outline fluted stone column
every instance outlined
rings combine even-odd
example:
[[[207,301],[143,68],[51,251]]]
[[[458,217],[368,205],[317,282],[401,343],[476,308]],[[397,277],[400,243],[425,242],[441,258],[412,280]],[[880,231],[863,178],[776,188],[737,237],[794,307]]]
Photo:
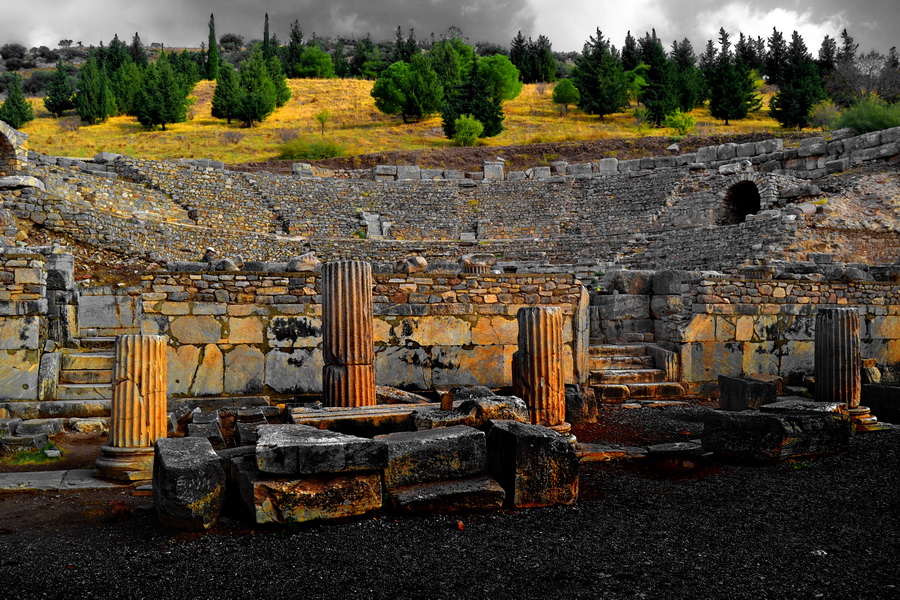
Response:
[[[495,256],[491,254],[466,254],[459,259],[459,262],[462,267],[463,273],[470,274],[489,274],[496,260]]]
[[[123,335],[116,338],[111,410],[109,443],[101,448],[101,455],[96,464],[101,477],[132,481],[152,478],[153,446],[156,440],[167,435],[167,401],[166,338],[162,336],[140,335]]]
[[[815,397],[817,401],[828,402],[839,402],[847,405],[854,428],[858,431],[868,430],[877,425],[877,419],[871,415],[869,409],[860,405],[862,360],[860,348],[860,319],[858,311],[853,308],[821,308],[816,316],[814,350]]]
[[[518,349],[513,356],[513,391],[522,398],[528,407],[532,423],[547,426],[567,435],[572,427],[565,421],[565,380],[563,371],[562,310],[557,307],[524,307],[517,312],[518,328]]]
[[[328,263],[322,267],[322,309],[324,366],[323,371],[323,398],[325,406],[354,407],[375,405],[374,344],[373,282],[371,263],[347,260]]]

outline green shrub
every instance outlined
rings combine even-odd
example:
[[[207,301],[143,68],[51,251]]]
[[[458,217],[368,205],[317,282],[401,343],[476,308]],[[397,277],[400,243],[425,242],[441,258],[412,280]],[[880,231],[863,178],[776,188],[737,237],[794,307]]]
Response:
[[[461,146],[474,146],[484,130],[482,123],[469,114],[456,118],[454,124],[454,133],[453,138],[455,142]]]
[[[833,125],[841,115],[839,108],[830,100],[823,100],[813,105],[810,111],[809,120],[810,125],[820,128],[823,132],[833,128]]]
[[[298,137],[282,145],[279,152],[279,158],[285,160],[314,160],[330,158],[342,156],[346,153],[346,148],[339,143],[323,139],[307,138]]]
[[[675,112],[666,116],[663,122],[664,126],[674,129],[676,134],[683,137],[692,131],[696,123],[696,119],[689,114],[677,109]]]
[[[900,103],[889,104],[877,98],[865,98],[856,102],[841,115],[834,124],[835,128],[842,128],[849,127],[860,133],[878,131],[900,125]]]

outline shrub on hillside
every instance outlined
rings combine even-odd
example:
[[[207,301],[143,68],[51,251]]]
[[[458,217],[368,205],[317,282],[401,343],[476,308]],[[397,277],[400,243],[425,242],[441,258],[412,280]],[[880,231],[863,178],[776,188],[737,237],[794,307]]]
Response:
[[[684,137],[691,132],[696,124],[696,119],[688,113],[684,113],[679,108],[675,112],[666,116],[663,122],[664,126],[674,129],[677,135]]]
[[[330,158],[342,156],[346,153],[346,149],[340,144],[329,140],[310,138],[302,138],[298,137],[282,145],[279,151],[279,158],[283,160],[314,160]]]
[[[474,146],[477,142],[478,138],[482,135],[484,128],[481,122],[476,119],[471,115],[463,115],[455,119],[453,140],[461,146]]]
[[[837,119],[834,125],[836,129],[848,127],[853,129],[859,133],[878,131],[900,125],[900,103],[889,104],[877,98],[865,98],[856,102]]]
[[[809,117],[809,122],[811,126],[820,128],[823,132],[833,128],[833,125],[841,115],[839,108],[830,100],[822,100],[814,105],[810,110]]]

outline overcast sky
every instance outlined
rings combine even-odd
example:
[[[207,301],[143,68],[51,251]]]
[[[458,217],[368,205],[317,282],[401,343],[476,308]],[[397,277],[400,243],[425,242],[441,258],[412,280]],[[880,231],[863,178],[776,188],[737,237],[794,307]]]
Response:
[[[16,42],[29,46],[57,46],[59,39],[82,41],[86,45],[108,42],[116,33],[127,42],[138,31],[144,43],[161,42],[170,47],[196,47],[207,38],[208,14],[215,12],[217,35],[232,31],[249,39],[262,37],[264,12],[269,12],[271,32],[286,40],[291,22],[298,19],[305,34],[363,36],[368,32],[376,39],[391,39],[397,26],[414,29],[420,39],[446,31],[449,26],[459,27],[470,42],[490,41],[506,45],[519,29],[527,36],[547,35],[556,51],[579,50],[597,27],[620,48],[628,29],[637,37],[654,27],[665,44],[688,37],[699,54],[708,39],[715,39],[720,26],[733,34],[768,37],[775,26],[789,39],[791,31],[798,30],[814,55],[826,34],[836,38],[845,26],[863,50],[875,49],[882,52],[900,44],[900,7],[897,0],[756,0],[752,3],[724,0],[471,0],[269,0],[154,0],[150,1],[72,0],[1,0],[5,6],[0,10],[0,43]]]

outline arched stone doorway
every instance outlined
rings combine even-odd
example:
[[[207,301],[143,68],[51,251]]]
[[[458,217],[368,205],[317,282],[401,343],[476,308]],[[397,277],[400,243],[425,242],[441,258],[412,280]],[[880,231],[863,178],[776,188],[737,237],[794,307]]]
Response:
[[[9,176],[24,168],[27,151],[25,147],[25,136],[2,121],[0,121],[0,176]]]
[[[759,191],[755,183],[751,181],[743,181],[734,185],[729,189],[724,198],[724,210],[720,224],[725,225],[736,224],[744,222],[748,215],[757,214],[761,209],[761,199]]]

